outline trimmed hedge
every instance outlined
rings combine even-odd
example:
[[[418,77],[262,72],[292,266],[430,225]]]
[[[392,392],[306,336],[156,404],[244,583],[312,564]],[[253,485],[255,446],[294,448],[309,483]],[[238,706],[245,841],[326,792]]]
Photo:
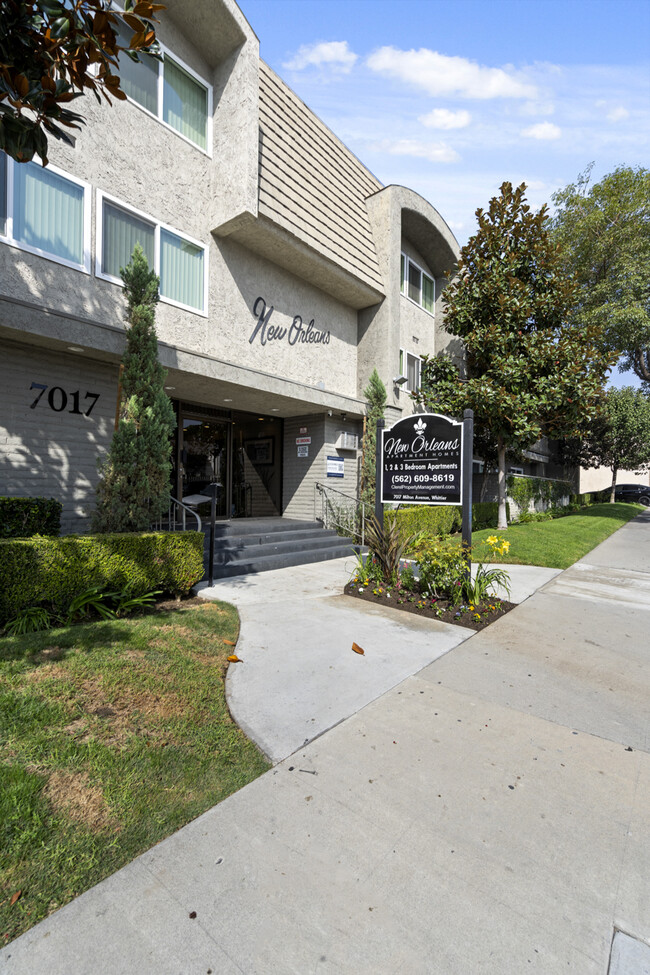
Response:
[[[55,612],[64,612],[73,598],[94,586],[100,586],[103,591],[129,591],[134,597],[158,589],[178,595],[186,593],[203,575],[204,535],[198,532],[177,533],[133,533],[75,536],[71,535],[60,538],[34,537],[30,539],[0,540],[0,621],[11,619],[22,609],[40,605],[52,607]]]
[[[397,519],[400,529],[408,535],[422,530],[431,535],[445,536],[461,530],[462,524],[462,508],[458,506],[442,505],[440,506],[417,506],[400,508],[396,513]],[[475,531],[487,528],[496,528],[498,521],[498,502],[475,502],[472,507],[472,529]],[[509,505],[507,505],[508,519],[509,520]]]
[[[449,505],[435,506],[412,506],[401,508],[395,512],[398,525],[401,531],[407,535],[422,531],[432,535],[444,536],[460,530],[462,519],[461,508]]]
[[[56,536],[60,535],[60,522],[62,507],[60,502],[52,498],[36,497],[32,498],[14,497],[0,497],[0,538],[27,538],[35,535]]]

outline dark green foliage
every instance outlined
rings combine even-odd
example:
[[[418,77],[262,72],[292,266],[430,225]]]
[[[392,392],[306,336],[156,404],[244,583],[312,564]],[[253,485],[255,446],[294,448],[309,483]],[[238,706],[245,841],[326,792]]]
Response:
[[[128,323],[123,361],[122,396],[119,425],[114,434],[108,456],[100,467],[101,478],[97,486],[97,508],[93,517],[93,530],[97,532],[147,531],[168,505],[171,467],[171,437],[176,423],[172,405],[164,390],[166,372],[158,361],[158,347],[154,324],[155,306],[158,301],[158,278],[149,268],[142,248],[137,244],[131,262],[121,273],[125,284]]]
[[[125,13],[115,10],[107,0],[13,0],[2,0],[0,7],[0,148],[19,162],[27,162],[37,155],[47,164],[47,133],[74,145],[65,128],[79,129],[85,119],[68,108],[71,101],[82,96],[85,90],[93,91],[98,101],[100,91],[110,104],[110,96],[125,100],[118,74],[118,52],[125,51],[133,60],[138,60],[137,51],[146,51],[155,57],[160,57],[151,20],[160,6],[147,0],[124,0]],[[132,35],[129,45],[119,43],[119,29],[128,26]]]
[[[498,522],[498,502],[475,502],[472,507],[472,530],[477,531],[483,529],[496,529]],[[510,518],[509,506],[507,506],[507,518]]]
[[[405,533],[395,516],[388,512],[383,527],[373,516],[368,522],[366,528],[366,541],[370,550],[370,556],[378,563],[380,579],[387,585],[392,585],[396,583],[399,577],[400,560],[406,553],[414,540],[415,535]]]
[[[26,538],[38,534],[48,536],[58,536],[60,532],[60,519],[62,507],[61,503],[51,498],[32,498],[0,497],[0,538]]]
[[[565,271],[549,231],[546,207],[535,215],[526,203],[523,184],[515,190],[508,182],[502,184],[500,196],[491,199],[488,211],[477,210],[478,230],[461,252],[457,275],[447,289],[445,330],[462,339],[465,350],[464,377],[451,361],[428,360],[423,366],[422,385],[417,401],[421,406],[459,417],[467,407],[474,411],[477,451],[488,460],[497,459],[499,472],[499,527],[506,527],[505,492],[506,451],[515,456],[545,435],[554,437],[577,436],[598,411],[605,377],[614,357],[602,350],[602,327],[597,321],[577,326],[570,321],[576,290]]]
[[[37,536],[31,539],[0,541],[0,621],[12,620],[24,607],[45,606],[58,615],[66,613],[74,598],[96,585],[103,592],[128,592],[135,598],[156,589],[175,594],[185,594],[203,575],[203,534],[195,532],[174,533],[110,534],[95,536],[66,536],[56,539]]]
[[[632,369],[640,379],[650,383],[650,218],[650,170],[643,167],[619,167],[596,184],[590,185],[592,164],[578,178],[577,182],[555,193],[552,198],[557,210],[553,223],[553,234],[561,249],[562,258],[568,271],[574,275],[579,286],[578,300],[574,317],[583,326],[594,322],[602,326],[607,346],[623,356],[622,369]]]
[[[461,529],[462,516],[460,507],[448,505],[438,506],[410,506],[401,508],[394,514],[401,531],[406,535],[422,532],[429,536],[444,537]]]
[[[618,470],[646,471],[650,466],[650,399],[641,391],[628,386],[621,389],[610,389],[606,394],[603,412],[591,422],[583,439],[567,446],[567,451],[572,449],[576,452],[575,460],[584,467],[597,468],[603,466],[612,468],[612,480],[609,498],[613,503]]]
[[[361,500],[374,509],[375,503],[376,457],[376,425],[378,420],[383,418],[387,396],[386,389],[376,370],[374,368],[364,393],[367,403],[366,427],[363,442],[361,481]]]

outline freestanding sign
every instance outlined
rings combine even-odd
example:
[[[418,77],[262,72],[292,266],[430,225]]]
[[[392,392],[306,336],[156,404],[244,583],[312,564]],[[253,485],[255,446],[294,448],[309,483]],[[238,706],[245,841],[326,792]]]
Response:
[[[464,423],[439,414],[415,414],[399,421],[390,428],[381,430],[382,475],[381,480],[381,503],[391,502],[402,504],[463,505],[463,451]]]

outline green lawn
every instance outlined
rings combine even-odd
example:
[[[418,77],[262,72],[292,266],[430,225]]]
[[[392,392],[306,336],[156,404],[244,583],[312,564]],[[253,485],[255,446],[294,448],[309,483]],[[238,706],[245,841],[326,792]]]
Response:
[[[9,941],[58,908],[265,771],[269,764],[231,719],[225,702],[224,677],[238,632],[238,616],[233,606],[208,602],[132,619],[100,622],[0,640],[0,945]]]
[[[640,505],[620,502],[613,504],[608,503],[590,506],[577,513],[549,521],[511,525],[506,531],[498,532],[494,529],[475,531],[472,537],[474,559],[485,558],[488,546],[482,545],[489,536],[497,534],[510,542],[510,550],[506,556],[489,556],[489,562],[498,562],[542,566],[565,569],[584,556],[624,524],[645,509]]]

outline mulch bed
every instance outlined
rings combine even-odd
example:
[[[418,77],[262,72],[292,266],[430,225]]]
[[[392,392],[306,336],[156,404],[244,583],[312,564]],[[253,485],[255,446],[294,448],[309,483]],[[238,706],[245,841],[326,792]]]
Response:
[[[491,599],[481,604],[467,604],[456,606],[443,599],[433,600],[422,595],[419,591],[387,589],[373,584],[364,586],[350,581],[345,587],[345,594],[377,604],[442,622],[458,625],[478,631],[483,629],[513,609],[517,605],[502,599]]]

